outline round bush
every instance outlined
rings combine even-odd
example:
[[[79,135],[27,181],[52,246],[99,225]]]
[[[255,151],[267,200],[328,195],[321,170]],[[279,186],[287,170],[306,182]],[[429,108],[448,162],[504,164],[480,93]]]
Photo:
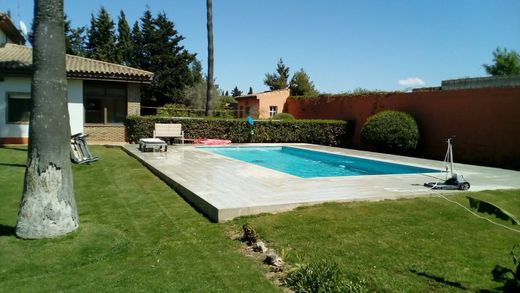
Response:
[[[363,142],[369,146],[373,146],[385,150],[408,150],[416,148],[419,138],[419,133],[417,124],[413,117],[407,113],[396,111],[382,111],[368,118],[363,127],[361,133]]]

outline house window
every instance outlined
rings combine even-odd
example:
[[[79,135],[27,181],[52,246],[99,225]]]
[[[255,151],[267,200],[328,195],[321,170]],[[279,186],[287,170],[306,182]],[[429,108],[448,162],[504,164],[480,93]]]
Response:
[[[30,93],[7,93],[7,123],[28,123],[30,116]]]
[[[250,106],[246,106],[245,109],[245,114],[246,116],[250,115],[251,106],[250,108]]]
[[[270,106],[269,109],[269,115],[271,118],[275,115],[277,114],[277,106]]]
[[[106,124],[123,123],[127,113],[127,91],[125,83],[109,82],[100,82],[84,81],[84,99],[85,119],[85,123]]]

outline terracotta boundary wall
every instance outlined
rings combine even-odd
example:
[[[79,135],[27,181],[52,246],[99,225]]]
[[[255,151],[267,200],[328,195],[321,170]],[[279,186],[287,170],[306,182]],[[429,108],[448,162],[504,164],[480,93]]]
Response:
[[[393,93],[365,95],[342,97],[323,97],[312,99],[301,99],[289,98],[286,103],[284,112],[290,113],[297,118],[312,119],[332,119],[355,120],[355,130],[350,147],[368,149],[362,144],[360,136],[361,129],[367,118],[376,113],[385,110],[397,110],[407,112],[415,118],[419,126],[421,136],[418,149],[410,155],[442,160],[446,150],[446,139],[453,135],[457,136],[454,146],[455,161],[508,168],[520,169],[520,87],[505,88],[450,90],[427,92]]]

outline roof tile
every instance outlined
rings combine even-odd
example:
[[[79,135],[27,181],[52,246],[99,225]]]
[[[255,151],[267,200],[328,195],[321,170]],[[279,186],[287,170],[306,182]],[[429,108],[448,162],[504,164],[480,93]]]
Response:
[[[86,76],[102,78],[108,75],[113,79],[128,80],[134,80],[142,82],[151,82],[154,74],[151,72],[117,64],[66,54],[66,68],[68,76]],[[32,49],[27,47],[13,44],[7,44],[0,49],[0,72],[13,72],[20,73],[31,72],[32,68]]]

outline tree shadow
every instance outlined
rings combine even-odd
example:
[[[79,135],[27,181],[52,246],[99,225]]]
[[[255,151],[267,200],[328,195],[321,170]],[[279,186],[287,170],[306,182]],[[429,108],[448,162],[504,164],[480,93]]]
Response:
[[[3,145],[0,145],[0,148],[8,149],[9,150],[13,150],[27,152],[28,150],[27,148],[15,147]]]
[[[465,290],[469,290],[470,289],[466,287],[461,284],[462,283],[446,280],[445,278],[433,275],[425,272],[421,272],[414,269],[410,269],[410,273],[411,272],[419,276],[425,277],[433,280],[439,283],[453,287],[458,288]]]
[[[27,166],[24,164],[16,164],[4,163],[0,163],[0,166],[16,167],[21,167],[25,168]]]
[[[5,236],[15,236],[15,227],[8,226],[1,224],[0,225],[0,237]]]

